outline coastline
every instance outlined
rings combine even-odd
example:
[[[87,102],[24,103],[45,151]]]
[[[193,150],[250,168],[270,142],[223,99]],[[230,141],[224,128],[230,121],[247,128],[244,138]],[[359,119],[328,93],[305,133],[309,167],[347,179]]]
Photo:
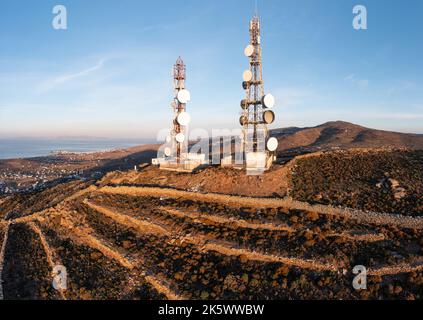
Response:
[[[158,145],[148,144],[143,144],[125,148],[117,148],[110,150],[93,151],[83,152],[63,152],[36,157],[5,159],[0,159],[0,195],[8,195],[18,193],[35,191],[56,185],[67,181],[76,180],[95,180],[101,177],[106,173],[112,170],[127,170],[143,163],[150,162],[151,158],[155,157],[157,153]]]
[[[114,152],[119,150],[131,148],[146,144],[153,143],[153,139],[30,139],[26,138],[24,139],[0,139],[0,160],[30,159],[61,155],[78,155]]]

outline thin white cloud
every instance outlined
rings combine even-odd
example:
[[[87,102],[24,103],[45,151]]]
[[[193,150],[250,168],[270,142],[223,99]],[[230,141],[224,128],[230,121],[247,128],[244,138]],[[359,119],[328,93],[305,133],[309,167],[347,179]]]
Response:
[[[87,76],[103,68],[103,67],[105,63],[105,59],[101,59],[97,64],[84,70],[71,74],[67,74],[59,76],[53,79],[46,81],[39,86],[37,92],[40,93],[44,93],[53,89],[57,86],[68,82],[79,78]]]
[[[73,74],[65,75],[54,79],[54,83],[57,84],[61,84],[80,77],[83,77],[100,69],[104,66],[105,59],[102,59],[94,66],[77,73]]]

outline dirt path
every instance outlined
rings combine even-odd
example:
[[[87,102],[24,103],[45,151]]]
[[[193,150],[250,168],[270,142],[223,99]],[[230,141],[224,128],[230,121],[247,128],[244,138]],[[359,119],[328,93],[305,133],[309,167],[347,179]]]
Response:
[[[171,234],[170,232],[159,225],[142,220],[136,219],[131,217],[106,208],[101,206],[95,205],[86,200],[82,202],[92,209],[112,219],[117,222],[130,228],[135,228],[139,232],[157,235],[164,236],[170,236]]]
[[[380,269],[372,269],[368,270],[367,274],[373,276],[378,276],[395,275],[404,273],[408,273],[422,271],[423,269],[423,263],[421,260],[420,262],[402,263],[397,265],[379,268]]]
[[[34,214],[18,218],[12,220],[8,220],[13,224],[24,223],[30,223],[34,221],[38,220],[46,215],[46,211],[42,211],[40,212],[34,213]]]
[[[376,242],[385,240],[387,238],[382,234],[370,234],[372,233],[367,234],[363,234],[357,235],[351,234],[348,232],[343,232],[341,233],[335,233],[327,235],[327,237],[337,237],[342,238],[348,241],[369,242]]]
[[[158,292],[163,294],[170,300],[183,300],[185,299],[181,296],[172,291],[168,286],[164,285],[162,281],[161,281],[157,278],[151,275],[149,275],[145,277],[146,281],[150,283]]]
[[[253,261],[258,261],[270,263],[280,263],[305,269],[309,269],[319,271],[330,271],[335,272],[339,270],[339,266],[332,264],[324,264],[311,260],[307,260],[296,258],[264,254],[242,248],[231,247],[231,246],[220,244],[217,242],[211,242],[210,240],[200,236],[193,237],[184,237],[183,239],[190,243],[196,244],[201,246],[202,251],[214,251],[229,256],[241,256],[245,259]]]
[[[356,221],[360,223],[382,225],[392,225],[404,228],[417,229],[423,229],[423,218],[419,217],[410,217],[399,215],[380,213],[366,212],[348,208],[343,208],[321,205],[313,205],[287,198],[283,199],[242,197],[209,193],[205,194],[165,188],[135,187],[102,187],[97,191],[108,194],[128,195],[150,197],[160,197],[179,198],[207,202],[220,203],[231,206],[244,206],[260,208],[270,208],[281,207],[299,210],[314,212],[321,214],[342,217]]]
[[[292,232],[294,231],[292,227],[279,225],[271,223],[252,223],[244,220],[232,218],[225,218],[217,215],[209,214],[203,214],[196,212],[191,212],[173,209],[171,209],[164,207],[159,207],[158,209],[162,210],[174,216],[182,218],[190,218],[194,220],[199,220],[202,224],[207,225],[220,224],[225,225],[229,225],[234,226],[238,228],[243,228],[257,230],[285,231]]]
[[[134,264],[121,254],[117,251],[112,249],[109,245],[105,245],[102,241],[79,228],[73,228],[68,230],[71,232],[70,237],[74,239],[75,241],[88,246],[101,252],[104,256],[108,258],[116,261],[122,266],[130,270],[134,268]]]
[[[186,242],[199,247],[201,251],[214,251],[227,256],[242,256],[248,260],[275,263],[281,263],[307,269],[319,270],[337,271],[339,267],[328,264],[323,264],[318,262],[296,258],[271,255],[260,253],[243,248],[238,248],[233,244],[223,244],[219,243],[213,239],[199,235],[191,236],[183,236],[175,234],[168,230],[167,230],[159,235],[172,238],[168,243],[177,245],[178,243]],[[137,221],[144,223],[143,221],[130,217],[131,220],[127,220],[128,216],[99,206],[93,205],[86,201],[85,203],[100,213],[106,212],[108,217],[119,223],[128,227],[132,227],[137,224]],[[147,232],[141,228],[137,231],[143,233]],[[154,225],[152,222],[148,224]],[[127,221],[133,221],[130,223]]]
[[[94,185],[89,186],[89,187],[79,191],[73,194],[62,201],[61,204],[71,201],[88,193],[95,191],[98,188]]]

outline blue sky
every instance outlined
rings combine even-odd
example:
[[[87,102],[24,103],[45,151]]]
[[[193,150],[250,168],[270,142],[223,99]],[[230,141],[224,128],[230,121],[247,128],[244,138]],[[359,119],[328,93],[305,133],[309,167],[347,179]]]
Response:
[[[193,97],[187,108],[192,116],[192,128],[234,128],[238,127],[239,101],[243,98],[242,73],[249,65],[242,51],[248,43],[248,23],[254,11],[254,0],[175,1],[113,0],[55,0],[15,0],[0,2],[0,137],[32,136],[39,137],[89,136],[118,138],[137,137],[155,137],[158,130],[169,127],[171,115],[172,84],[171,67],[180,54],[187,64],[187,86]],[[343,120],[375,128],[407,132],[423,133],[423,0],[260,0],[259,11],[262,22],[264,89],[277,97],[277,120],[273,127],[312,126],[333,120]],[[52,8],[59,3],[65,5],[68,11],[68,30],[53,30],[52,25]],[[358,4],[366,5],[368,12],[368,30],[354,31],[352,7]]]

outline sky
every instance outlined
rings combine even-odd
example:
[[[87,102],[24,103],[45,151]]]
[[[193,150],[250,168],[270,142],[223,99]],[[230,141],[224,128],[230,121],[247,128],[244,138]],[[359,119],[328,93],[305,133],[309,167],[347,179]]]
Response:
[[[155,138],[159,130],[170,127],[172,112],[170,105],[173,96],[171,70],[178,56],[182,56],[187,66],[187,85],[192,97],[187,109],[192,118],[191,129],[230,129],[239,127],[240,100],[246,95],[241,85],[243,71],[248,68],[248,60],[242,53],[249,40],[248,26],[255,9],[255,0],[172,1],[119,0],[5,0],[0,2],[0,138],[23,137],[68,137]],[[258,0],[258,10],[262,23],[263,71],[266,92],[276,96],[276,120],[272,128],[314,126],[329,121],[342,120],[373,128],[423,134],[423,0]],[[67,30],[55,30],[52,26],[54,6],[61,4],[67,8]],[[354,5],[364,5],[367,9],[367,30],[353,29]]]

